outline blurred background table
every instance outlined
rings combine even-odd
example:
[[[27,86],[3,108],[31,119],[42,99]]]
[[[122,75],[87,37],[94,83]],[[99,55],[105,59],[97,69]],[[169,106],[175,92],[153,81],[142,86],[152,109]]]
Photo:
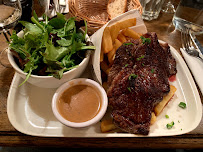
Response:
[[[31,136],[23,134],[17,131],[11,124],[8,119],[7,114],[7,98],[9,90],[10,85],[14,74],[14,68],[6,68],[0,65],[0,146],[18,146],[22,147],[29,146],[65,147],[78,148],[84,147],[85,148],[146,148],[179,148],[188,149],[199,148],[203,148],[203,134],[188,134],[176,136],[167,137],[151,138],[110,138],[61,138],[39,137]],[[179,48],[180,50],[181,44],[180,32],[174,30],[174,28],[171,22],[173,14],[163,14],[162,12],[157,20],[149,21],[145,21],[148,31],[156,32],[160,40],[167,42],[171,45],[180,53]],[[0,50],[1,50],[7,47],[7,42],[1,34],[0,39]],[[199,39],[203,44],[203,35]],[[201,97],[202,101],[203,101],[202,95]]]

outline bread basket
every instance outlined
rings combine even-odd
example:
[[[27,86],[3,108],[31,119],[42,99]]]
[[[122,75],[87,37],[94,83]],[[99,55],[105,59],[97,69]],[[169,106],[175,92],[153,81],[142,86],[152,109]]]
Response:
[[[88,28],[93,29],[97,29],[101,27],[105,24],[110,20],[107,11],[107,5],[109,0],[69,0],[69,12],[71,16],[76,16],[77,18],[77,20],[81,20],[86,19],[86,20],[88,24]],[[128,11],[134,9],[138,9],[141,14],[142,12],[142,7],[139,1],[140,0],[128,0],[127,2],[127,6],[126,11]]]

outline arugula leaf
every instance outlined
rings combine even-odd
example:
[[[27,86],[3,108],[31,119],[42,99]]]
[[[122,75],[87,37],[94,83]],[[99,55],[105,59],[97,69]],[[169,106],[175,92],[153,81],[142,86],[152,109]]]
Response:
[[[45,31],[45,26],[44,28],[43,23],[40,24],[38,20],[35,19],[35,17],[31,17],[31,21],[35,24],[37,25],[35,26],[37,26],[43,31]]]
[[[48,24],[57,29],[59,29],[63,28],[66,22],[66,20],[61,18],[54,18],[50,20]]]
[[[73,17],[69,19],[66,23],[64,28],[66,32],[69,32],[71,30],[76,29],[75,22],[75,18]]]
[[[33,14],[33,16],[35,19],[36,20],[39,22],[38,16],[37,15],[34,9]]]
[[[25,34],[28,33],[30,33],[34,35],[42,34],[42,29],[35,25],[26,21],[18,21],[24,26],[25,26],[26,29],[25,32],[26,30]]]
[[[55,47],[53,44],[47,43],[46,45],[46,49],[44,54],[43,55],[46,60],[49,60],[54,61],[62,59],[65,55],[70,54],[71,50],[72,50],[72,46],[65,47],[61,47],[59,46]]]
[[[72,35],[71,37],[61,38],[61,40],[57,40],[56,42],[61,46],[70,46],[72,43],[73,39]]]

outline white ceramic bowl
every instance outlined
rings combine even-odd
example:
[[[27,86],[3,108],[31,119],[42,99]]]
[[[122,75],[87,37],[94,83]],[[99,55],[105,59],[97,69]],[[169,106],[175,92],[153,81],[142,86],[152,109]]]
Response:
[[[77,128],[86,127],[94,124],[100,121],[106,112],[108,104],[108,100],[107,95],[104,89],[100,84],[93,80],[85,78],[77,78],[79,79],[74,79],[69,81],[69,82],[64,83],[63,85],[58,88],[53,96],[52,101],[52,110],[56,118],[63,124],[67,126]],[[89,120],[84,122],[72,122],[65,119],[59,112],[57,108],[57,103],[59,98],[63,92],[71,87],[75,86],[76,85],[86,85],[91,86],[96,89],[97,89],[101,96],[101,104],[100,109],[96,116]]]
[[[28,82],[36,86],[44,88],[56,88],[63,84],[64,83],[74,78],[76,78],[80,76],[83,73],[87,66],[90,58],[90,52],[87,51],[86,58],[84,58],[82,62],[79,65],[79,66],[71,70],[64,73],[63,72],[63,76],[60,80],[55,78],[52,76],[45,76],[31,75],[27,81]],[[8,51],[8,57],[9,61],[12,66],[20,76],[21,77],[24,79],[26,78],[27,73],[26,73],[20,69],[18,65],[16,63],[14,59],[11,51],[9,49]],[[18,33],[19,38],[20,37],[24,37],[23,36],[24,33],[22,31]],[[87,34],[86,37],[87,41],[90,41],[90,39]]]

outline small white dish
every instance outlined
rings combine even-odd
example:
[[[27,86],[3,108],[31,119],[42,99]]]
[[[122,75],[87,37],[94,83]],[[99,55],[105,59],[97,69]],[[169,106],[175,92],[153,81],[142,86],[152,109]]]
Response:
[[[63,77],[60,80],[52,76],[40,76],[31,74],[27,81],[33,85],[44,88],[57,88],[64,83],[72,79],[80,77],[81,74],[83,73],[87,66],[89,62],[90,56],[90,51],[87,51],[86,56],[82,61],[77,67],[72,69],[68,71],[63,73]],[[11,51],[8,48],[8,58],[10,63],[17,73],[19,73],[20,77],[22,77],[24,80],[26,77],[27,73],[26,73],[22,70],[19,67],[15,61]],[[20,37],[23,37],[24,33],[23,31],[22,31],[18,33],[19,38]],[[86,41],[90,41],[90,39],[88,35],[86,35]]]
[[[108,104],[108,100],[107,95],[104,89],[100,84],[93,80],[85,78],[77,78],[79,79],[74,79],[69,81],[65,83],[57,89],[53,96],[52,101],[52,110],[56,118],[63,124],[69,127],[78,128],[86,127],[95,124],[100,121],[106,112]],[[83,122],[73,122],[66,119],[60,114],[59,110],[57,105],[59,101],[59,99],[64,92],[72,87],[76,86],[79,85],[84,85],[92,87],[94,89],[96,89],[101,99],[100,104],[99,110],[95,116],[91,119]],[[86,110],[85,108],[84,110]]]

